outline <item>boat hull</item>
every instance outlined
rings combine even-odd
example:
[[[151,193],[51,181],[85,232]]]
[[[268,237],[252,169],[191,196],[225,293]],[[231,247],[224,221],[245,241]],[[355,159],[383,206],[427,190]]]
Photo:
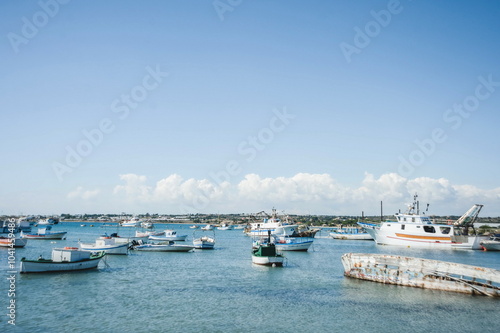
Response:
[[[500,297],[500,270],[434,260],[378,254],[345,253],[341,258],[344,269],[344,275],[349,277],[388,284],[456,292]]]
[[[252,255],[252,263],[259,265],[270,266],[283,266],[284,261],[284,257],[279,255],[275,256],[260,256]]]
[[[13,238],[1,237],[0,240],[0,247],[20,248],[26,246],[28,240],[23,238]]]
[[[305,240],[303,241],[299,239],[295,239],[291,241],[276,241],[275,245],[277,250],[280,251],[308,251],[308,250],[313,243],[313,240]]]
[[[33,239],[42,239],[53,240],[55,239],[60,240],[64,237],[66,236],[67,232],[56,232],[58,233],[42,234],[23,234],[22,238]]]
[[[20,273],[33,273],[56,272],[77,271],[95,269],[97,268],[100,261],[103,258],[104,254],[102,254],[93,258],[85,260],[73,262],[55,262],[52,260],[25,260],[24,257],[21,261]]]
[[[193,244],[194,248],[199,249],[214,249],[215,243],[215,241],[208,241],[195,239],[194,241],[193,239]]]
[[[195,248],[193,246],[185,245],[154,245],[146,244],[144,245],[135,246],[134,245],[133,250],[139,251],[152,252],[188,252]]]
[[[500,242],[498,241],[491,241],[486,240],[482,241],[480,245],[481,245],[482,249],[486,251],[500,251]]]
[[[163,236],[153,235],[149,235],[149,237],[147,237],[151,240],[162,241],[185,241],[187,237],[187,235],[175,236]]]
[[[126,255],[128,252],[128,246],[129,248],[128,242],[126,243],[107,246],[97,246],[94,244],[89,244],[81,243],[80,245],[80,249],[84,251],[93,252],[98,252],[102,251],[110,255]]]
[[[371,234],[365,233],[351,233],[353,234],[347,233],[342,233],[330,232],[329,236],[334,239],[351,240],[373,240],[373,237],[369,235]]]

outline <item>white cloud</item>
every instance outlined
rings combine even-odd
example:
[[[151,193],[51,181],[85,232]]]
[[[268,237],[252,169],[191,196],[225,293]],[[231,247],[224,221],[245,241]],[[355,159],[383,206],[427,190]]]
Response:
[[[360,215],[362,210],[366,215],[378,215],[380,211],[380,201],[384,203],[384,214],[391,214],[399,210],[403,211],[412,200],[414,194],[418,193],[423,209],[427,203],[431,204],[429,214],[444,215],[450,214],[457,215],[462,214],[475,203],[481,203],[491,207],[490,216],[500,215],[496,208],[500,199],[500,189],[485,190],[469,185],[454,185],[448,180],[443,178],[435,179],[426,177],[407,179],[395,173],[384,174],[377,178],[366,172],[359,186],[352,188],[343,185],[328,174],[299,173],[291,177],[264,178],[256,174],[248,174],[238,183],[223,182],[219,186],[207,179],[186,179],[175,173],[148,186],[146,176],[131,174],[120,175],[120,179],[126,183],[114,187],[115,204],[125,197],[127,204],[138,203],[137,209],[147,209],[153,212],[164,213],[209,213],[219,212],[223,213],[242,212],[250,213],[262,210],[269,210],[273,207],[290,213],[309,214]]]
[[[99,189],[91,190],[84,190],[83,187],[79,186],[74,190],[68,193],[67,196],[68,199],[79,199],[88,200],[92,198],[97,196],[100,192],[100,190]]]

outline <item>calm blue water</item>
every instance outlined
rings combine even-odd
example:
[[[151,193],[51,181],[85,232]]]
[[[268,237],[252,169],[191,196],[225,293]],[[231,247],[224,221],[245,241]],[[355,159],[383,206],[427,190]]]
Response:
[[[8,280],[3,277],[0,286],[0,332],[261,332],[422,332],[498,332],[498,320],[500,312],[500,299],[386,285],[344,277],[340,257],[345,252],[388,253],[458,262],[500,269],[500,252],[423,250],[396,247],[378,246],[369,241],[350,241],[318,238],[307,253],[286,252],[287,266],[282,268],[259,267],[252,264],[250,255],[251,239],[238,230],[216,232],[216,250],[198,250],[188,253],[132,253],[127,256],[108,256],[99,270],[75,273],[31,274],[16,275],[16,326],[8,325]],[[16,250],[17,261],[22,257],[36,258],[41,254],[49,258],[53,246],[77,246],[78,239],[91,242],[104,231],[115,232],[117,228],[87,227],[80,227],[80,223],[62,223],[52,229],[68,231],[67,240],[59,241],[30,240],[25,248]],[[192,232],[188,225],[168,225],[189,236],[187,243],[192,240]],[[7,251],[0,248],[1,268],[4,275],[7,270]],[[132,228],[121,228],[120,236],[130,236],[136,231]]]

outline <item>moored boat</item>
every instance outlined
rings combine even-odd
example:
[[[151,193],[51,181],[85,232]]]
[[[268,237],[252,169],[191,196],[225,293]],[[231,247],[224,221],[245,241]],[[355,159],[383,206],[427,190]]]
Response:
[[[484,251],[500,251],[500,234],[493,234],[495,235],[491,235],[489,239],[483,240],[480,243],[480,245]]]
[[[163,243],[145,243],[141,241],[133,241],[131,247],[132,250],[140,251],[153,252],[188,252],[194,249],[194,246],[186,245],[175,244],[175,242],[171,241]]]
[[[187,237],[187,235],[179,235],[175,230],[167,229],[161,234],[159,235],[150,235],[149,238],[150,240],[165,241],[185,241]]]
[[[400,246],[451,249],[472,249],[477,250],[481,249],[480,242],[488,237],[476,235],[473,225],[483,205],[475,204],[465,214],[452,224],[434,224],[427,215],[419,213],[419,203],[416,199],[418,195],[414,195],[414,202],[405,214],[395,213],[396,221],[387,221],[379,223],[373,223],[359,222],[357,223],[367,231],[377,244],[386,245],[396,245]],[[473,233],[468,233],[471,227]]]
[[[331,238],[335,239],[354,240],[373,240],[373,237],[362,228],[360,227],[334,227],[329,234]]]
[[[27,233],[21,232],[21,238],[36,239],[48,239],[52,240],[57,239],[62,239],[66,236],[67,232],[66,231],[62,231],[58,232],[51,231],[52,226],[50,225],[45,225],[47,226],[39,227],[37,233]]]
[[[103,251],[107,254],[114,254],[125,255],[128,253],[129,241],[123,242],[118,242],[112,237],[106,236],[102,236],[96,239],[95,243],[80,243],[80,249],[84,251],[89,251],[93,252],[98,251]]]
[[[139,218],[134,216],[134,217],[130,218],[132,219],[122,221],[120,224],[123,227],[138,227],[140,226],[142,222]]]
[[[104,252],[92,253],[80,250],[78,248],[70,247],[63,248],[53,248],[51,259],[45,259],[41,256],[35,260],[30,260],[23,257],[21,261],[20,273],[31,273],[54,272],[74,271],[81,270],[95,269],[105,254]]]
[[[28,240],[23,238],[15,237],[8,237],[0,236],[0,247],[19,248],[26,246]]]
[[[256,249],[252,249],[252,263],[260,265],[271,266],[275,267],[276,266],[283,266],[284,262],[284,257],[282,254],[278,253],[276,247],[274,243],[263,243],[258,245]]]
[[[314,238],[304,237],[298,237],[280,236],[276,236],[274,239],[275,246],[278,251],[307,251],[313,243]]]
[[[197,249],[214,249],[216,241],[215,236],[215,232],[216,231],[212,230],[211,235],[207,235],[205,231],[206,230],[202,230],[197,233],[197,231],[193,232],[193,246]]]
[[[344,269],[344,275],[349,277],[388,284],[456,292],[481,295],[500,297],[500,271],[495,269],[442,261],[390,255],[378,254],[346,253],[341,258]]]
[[[261,212],[256,215],[264,214],[264,217],[261,222],[257,222],[251,223],[244,229],[244,233],[248,235],[253,237],[264,236],[268,236],[269,231],[272,234],[277,234],[285,236],[290,236],[298,231],[298,225],[293,224],[289,224],[288,217],[285,217],[284,221],[278,217],[276,210],[273,208],[270,216],[264,212]]]
[[[164,234],[164,232],[160,231],[156,231],[150,230],[142,231],[136,230],[135,235],[136,238],[146,238],[150,236],[159,236]]]

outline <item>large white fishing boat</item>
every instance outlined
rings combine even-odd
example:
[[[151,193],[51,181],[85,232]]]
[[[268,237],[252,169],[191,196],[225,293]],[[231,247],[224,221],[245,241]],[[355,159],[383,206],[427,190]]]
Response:
[[[372,223],[358,222],[372,237],[377,244],[388,245],[395,245],[411,247],[439,248],[448,249],[481,249],[480,241],[486,239],[486,236],[475,235],[473,224],[477,217],[483,205],[475,204],[465,214],[452,224],[439,224],[433,223],[429,217],[419,212],[419,203],[415,194],[413,203],[406,213],[395,213],[396,221],[387,221],[379,223]],[[470,234],[468,228],[472,229]]]
[[[256,215],[264,214],[265,217],[259,222],[250,223],[244,230],[244,233],[250,236],[267,236],[269,231],[274,235],[277,234],[285,236],[290,236],[294,234],[298,229],[298,225],[290,224],[286,216],[284,221],[278,217],[276,211],[273,207],[271,216],[262,211]]]

